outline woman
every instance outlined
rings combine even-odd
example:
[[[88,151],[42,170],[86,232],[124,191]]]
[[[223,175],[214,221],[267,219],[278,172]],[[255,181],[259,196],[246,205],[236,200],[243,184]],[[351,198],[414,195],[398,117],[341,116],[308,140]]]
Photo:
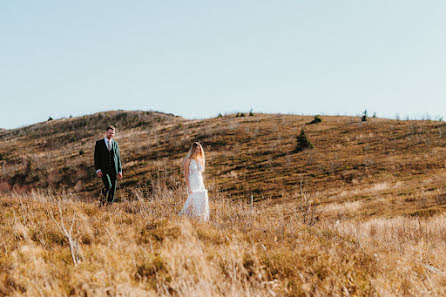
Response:
[[[183,208],[179,214],[180,215],[185,215],[199,218],[204,221],[209,221],[209,216],[208,193],[204,186],[202,173],[203,174],[205,167],[205,155],[202,147],[200,143],[194,142],[186,157],[184,164],[184,170],[187,186],[187,191],[188,197]]]

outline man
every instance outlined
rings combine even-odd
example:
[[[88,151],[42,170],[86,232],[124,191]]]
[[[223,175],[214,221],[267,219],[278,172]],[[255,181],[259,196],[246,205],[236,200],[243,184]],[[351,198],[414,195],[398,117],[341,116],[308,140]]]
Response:
[[[103,197],[109,205],[115,201],[115,196],[117,180],[122,178],[122,171],[120,155],[118,143],[113,140],[116,130],[114,126],[110,125],[106,128],[106,133],[104,139],[96,141],[94,157],[96,173],[98,177],[102,178],[105,187],[102,191]],[[104,202],[101,198],[100,205],[101,207]]]

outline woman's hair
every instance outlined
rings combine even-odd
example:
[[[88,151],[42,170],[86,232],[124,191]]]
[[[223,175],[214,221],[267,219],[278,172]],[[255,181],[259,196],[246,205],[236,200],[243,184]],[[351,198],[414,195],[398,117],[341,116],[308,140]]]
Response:
[[[201,149],[201,155],[200,157],[202,161],[203,168],[204,170],[205,164],[205,154],[202,146],[199,142],[196,142],[192,143],[190,150],[189,150],[187,155],[185,159],[185,162],[193,157],[194,157],[195,152],[197,147],[200,147]]]

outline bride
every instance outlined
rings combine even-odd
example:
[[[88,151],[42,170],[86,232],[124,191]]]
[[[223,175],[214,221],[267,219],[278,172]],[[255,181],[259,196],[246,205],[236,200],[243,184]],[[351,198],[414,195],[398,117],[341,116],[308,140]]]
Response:
[[[202,173],[204,172],[205,166],[205,155],[202,147],[200,143],[194,142],[186,157],[184,164],[184,171],[187,184],[187,191],[188,197],[183,208],[178,215],[185,215],[199,218],[204,221],[209,221],[209,216],[208,193],[204,186]]]

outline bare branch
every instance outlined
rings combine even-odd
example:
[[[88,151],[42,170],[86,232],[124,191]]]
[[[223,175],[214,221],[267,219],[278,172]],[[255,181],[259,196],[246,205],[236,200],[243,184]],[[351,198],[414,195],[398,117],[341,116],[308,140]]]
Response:
[[[72,220],[71,226],[70,227],[70,231],[68,232],[64,224],[62,208],[59,200],[58,204],[60,219],[60,223],[57,222],[53,215],[52,211],[50,211],[51,217],[61,232],[62,233],[64,234],[68,241],[73,262],[76,267],[78,263],[80,263],[83,258],[82,253],[77,241],[72,237],[73,226],[74,226],[76,216],[74,213]]]

